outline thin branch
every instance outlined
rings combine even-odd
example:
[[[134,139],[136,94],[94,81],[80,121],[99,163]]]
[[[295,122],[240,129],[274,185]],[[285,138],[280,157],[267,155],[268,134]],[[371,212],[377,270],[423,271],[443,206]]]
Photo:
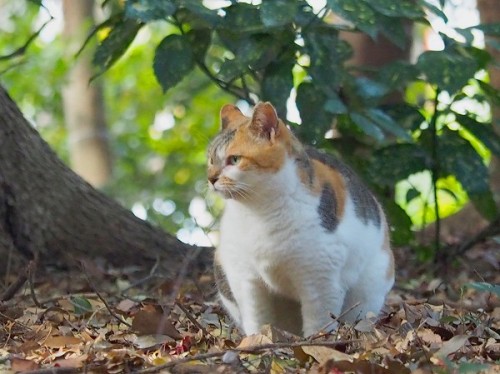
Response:
[[[198,329],[202,331],[205,336],[210,335],[208,332],[196,319],[189,311],[186,307],[183,306],[180,302],[176,301],[175,303],[181,310],[185,315]]]
[[[124,320],[113,311],[107,302],[98,291],[97,289],[91,280],[87,272],[84,264],[82,262],[82,268],[83,268],[86,279],[92,289],[98,297],[104,304],[110,315],[121,323],[129,327],[132,327],[132,325]]]
[[[42,25],[38,30],[38,31],[31,35],[28,39],[25,44],[14,51],[6,55],[1,55],[0,57],[0,61],[5,60],[11,59],[18,56],[22,55],[25,53],[29,46],[39,35],[49,22],[51,22],[53,18],[52,17]]]
[[[28,279],[31,270],[34,265],[34,261],[30,261],[27,268],[23,273],[19,274],[18,278],[10,285],[0,297],[0,301],[6,301],[11,299],[23,286]]]
[[[455,246],[455,255],[462,255],[477,244],[482,242],[489,238],[500,234],[500,216],[495,219],[489,223],[489,225],[474,236],[465,241],[461,244],[459,246]]]
[[[165,369],[171,368],[177,365],[199,360],[203,360],[220,357],[230,351],[241,353],[257,353],[261,351],[268,350],[295,348],[306,346],[316,346],[335,347],[341,345],[346,345],[350,343],[355,343],[361,341],[359,338],[355,340],[343,340],[327,342],[312,342],[306,341],[294,342],[272,343],[252,346],[241,348],[234,348],[217,352],[213,352],[195,355],[176,360],[165,364],[154,367],[136,371],[136,373],[155,373]]]

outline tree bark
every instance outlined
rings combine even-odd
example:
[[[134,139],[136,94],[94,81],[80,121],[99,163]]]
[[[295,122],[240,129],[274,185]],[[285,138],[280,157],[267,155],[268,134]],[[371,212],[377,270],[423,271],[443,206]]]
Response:
[[[479,11],[481,23],[491,23],[500,22],[500,1],[496,0],[477,0],[477,7]],[[488,39],[493,38],[487,36],[486,39],[487,42],[486,47],[487,51],[491,54],[493,62],[497,62],[489,65],[488,72],[490,76],[490,84],[496,88],[500,87],[500,67],[497,65],[500,60],[500,51],[488,44]],[[500,158],[493,155],[490,168],[490,184],[498,207],[500,207]],[[495,107],[492,102],[492,120],[494,129],[500,136],[500,107]]]
[[[197,248],[184,244],[172,236],[140,219],[92,187],[62,163],[50,148],[29,124],[5,90],[0,85],[0,256],[5,259],[9,251],[16,250],[28,258],[37,256],[42,264],[53,263],[70,267],[80,258],[104,258],[111,266],[140,265],[151,267],[160,257],[164,275],[173,279],[177,276],[184,262],[198,252]],[[193,269],[200,268],[209,262],[211,251],[202,249],[192,265]],[[0,271],[4,271],[5,261],[0,261]]]
[[[72,169],[95,187],[102,187],[109,179],[111,175],[111,156],[109,148],[107,131],[104,112],[104,105],[101,81],[90,82],[92,75],[91,51],[87,47],[75,61],[74,55],[80,47],[85,35],[94,23],[93,11],[94,5],[94,0],[63,0],[64,26],[64,38],[68,45],[67,50],[73,60],[73,65],[67,76],[67,82],[63,91],[64,116],[68,131],[70,159]]]

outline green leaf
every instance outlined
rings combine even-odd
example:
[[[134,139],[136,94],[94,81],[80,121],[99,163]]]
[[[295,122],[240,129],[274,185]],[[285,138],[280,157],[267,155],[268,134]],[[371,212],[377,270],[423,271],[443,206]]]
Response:
[[[410,40],[410,36],[405,29],[405,24],[404,26],[405,19],[401,18],[393,18],[385,16],[378,14],[377,19],[380,29],[380,31],[385,37],[402,50],[406,48]]]
[[[392,244],[398,246],[404,245],[410,243],[414,238],[414,234],[411,229],[412,223],[410,218],[404,210],[400,206],[395,203],[393,199],[387,199],[383,201],[384,210],[388,217],[391,232],[390,235]]]
[[[191,46],[184,35],[169,35],[163,39],[156,49],[153,65],[155,76],[165,92],[176,85],[178,83],[194,68],[195,63],[193,57],[193,52]]]
[[[321,90],[312,83],[308,82],[302,82],[297,89],[297,94],[296,103],[299,110],[302,123],[297,129],[297,135],[304,141],[310,144],[323,138],[326,131],[330,129],[332,125],[333,115],[329,114],[323,109],[327,98]]]
[[[385,65],[378,70],[377,79],[379,81],[384,82],[384,84],[392,90],[397,89],[404,91],[406,85],[411,82],[416,80],[419,73],[415,66],[407,62],[397,61],[392,63]]]
[[[220,24],[221,18],[217,13],[217,11],[208,8],[204,6],[202,1],[196,0],[176,0],[176,1],[182,9],[189,11],[189,14],[183,14],[182,19],[184,22],[188,22],[192,28],[197,28],[195,29],[210,27],[214,27]]]
[[[374,121],[365,114],[358,112],[351,112],[349,115],[351,119],[364,133],[378,141],[382,141],[385,137],[383,133]]]
[[[90,312],[92,312],[92,306],[88,299],[85,298],[80,296],[72,296],[71,295],[70,300],[74,307],[74,311],[75,315],[81,316],[86,314]]]
[[[324,106],[324,109],[328,112],[334,114],[342,114],[347,113],[347,109],[345,105],[341,99],[338,95],[330,95],[327,100]]]
[[[225,9],[224,22],[219,26],[222,28],[231,32],[244,33],[250,33],[265,32],[267,27],[262,22],[259,9],[257,7],[250,4],[242,3],[234,3]]]
[[[460,183],[477,209],[488,219],[494,218],[497,214],[495,203],[488,183],[489,179],[488,170],[481,157],[467,140],[461,137],[458,132],[445,129],[439,139],[438,154],[440,165],[444,174],[454,175]]]
[[[499,37],[500,35],[500,22],[496,22],[492,23],[484,23],[469,27],[468,29],[474,29],[481,30],[484,34],[492,36],[496,36]]]
[[[294,60],[289,61],[278,61],[270,64],[265,68],[262,84],[262,100],[273,102],[280,118],[286,118],[286,104],[293,87],[293,80],[292,69],[294,65]]]
[[[125,14],[128,18],[135,19],[144,22],[148,22],[156,20],[163,20],[174,13],[176,9],[176,5],[170,0],[127,0],[125,4]]]
[[[465,285],[468,287],[473,288],[480,291],[488,292],[496,294],[498,296],[500,296],[500,285],[498,284],[492,284],[485,282],[472,282]]]
[[[377,34],[377,20],[375,11],[366,3],[360,0],[327,0],[328,7],[335,13],[346,20],[351,22],[360,30],[375,38]]]
[[[205,56],[208,49],[210,45],[212,38],[212,33],[210,29],[192,29],[185,35],[189,42],[191,46],[193,54],[196,59],[200,61],[204,61]]]
[[[420,191],[414,188],[411,188],[407,191],[405,199],[408,204],[411,200],[412,200],[421,195]]]
[[[266,1],[262,2],[260,9],[260,14],[262,22],[265,26],[270,27],[274,27],[283,26],[290,23],[294,20],[295,16],[297,13],[298,8],[295,0],[275,0],[271,1]]]
[[[427,1],[423,0],[418,0],[418,2],[422,7],[426,8],[433,13],[439,17],[445,22],[443,23],[448,23],[448,19],[444,12],[440,9],[434,5]],[[443,0],[443,4],[441,6],[443,9],[444,5],[444,0]]]
[[[338,38],[338,31],[332,28],[318,27],[309,29],[303,33],[305,48],[311,59],[311,65],[308,71],[317,86],[321,88],[328,96],[336,94],[345,74],[343,64],[352,54],[352,48],[346,43]]]
[[[491,124],[492,123],[481,123],[470,117],[462,114],[455,113],[457,121],[480,141],[494,154],[500,158],[500,136],[496,134]]]
[[[142,24],[134,20],[126,19],[125,20],[121,19],[113,27],[105,39],[101,42],[97,48],[92,61],[95,66],[99,68],[98,72],[95,76],[102,74],[112,66],[125,52],[134,39],[137,33],[142,26]]]
[[[385,95],[389,92],[389,88],[384,84],[378,81],[364,77],[357,77],[354,81],[354,86],[355,94],[357,98],[361,99],[363,106],[372,106],[378,104]]]
[[[429,158],[425,152],[421,147],[414,144],[407,143],[390,145],[374,152],[370,165],[371,165],[369,173],[372,180],[378,185],[392,187],[398,182],[405,179],[409,176],[418,172],[428,169],[430,163]]]
[[[368,109],[366,112],[367,116],[377,124],[381,128],[403,140],[408,141],[412,141],[410,134],[396,122],[388,115],[381,110],[377,109]]]
[[[489,84],[485,82],[480,80],[476,80],[476,81],[479,85],[481,89],[491,102],[495,105],[500,106],[500,91]]]
[[[404,17],[412,19],[423,17],[425,14],[420,6],[415,1],[409,0],[400,0],[396,1],[390,0],[371,0],[366,2],[378,12],[386,16],[393,17]]]
[[[399,124],[403,128],[407,130],[414,131],[420,128],[421,124],[425,121],[425,118],[419,110],[419,109],[415,107],[408,104],[391,104],[384,107],[385,112]]]
[[[478,67],[476,61],[470,57],[458,54],[446,49],[442,51],[428,51],[421,54],[417,63],[417,67],[426,75],[429,82],[437,85],[441,90],[448,91],[451,95],[467,84],[469,80],[473,77],[476,72]]]

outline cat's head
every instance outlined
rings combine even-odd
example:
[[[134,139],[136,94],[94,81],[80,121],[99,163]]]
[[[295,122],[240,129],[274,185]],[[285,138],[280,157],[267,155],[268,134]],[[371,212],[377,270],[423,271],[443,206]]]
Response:
[[[269,103],[258,103],[254,109],[252,117],[244,116],[236,106],[226,104],[221,110],[221,131],[213,140],[208,151],[208,176],[209,186],[226,198],[233,198],[239,200],[244,200],[259,192],[268,182],[270,176],[278,172],[282,167],[289,149],[292,135],[284,124],[278,117],[275,108]]]

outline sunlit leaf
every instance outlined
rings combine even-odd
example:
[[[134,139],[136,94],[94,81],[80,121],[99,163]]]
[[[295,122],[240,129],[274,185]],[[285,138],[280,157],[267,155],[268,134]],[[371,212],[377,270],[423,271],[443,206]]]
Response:
[[[134,20],[129,20],[125,19],[120,21],[114,25],[106,38],[101,42],[97,48],[93,58],[93,63],[99,70],[97,75],[101,74],[110,68],[125,52],[135,38],[136,34],[143,25]]]
[[[491,123],[485,123],[479,122],[473,118],[469,116],[456,113],[455,114],[457,121],[471,133],[480,141],[494,154],[500,158],[500,136],[495,132]]]
[[[444,173],[450,174],[455,176],[469,196],[469,197],[478,209],[486,218],[491,219],[495,217],[497,212],[488,181],[488,170],[481,157],[467,140],[461,137],[454,131],[446,130],[440,138],[440,143],[438,149],[438,153],[439,161]]]
[[[436,84],[441,90],[445,90],[452,94],[465,85],[474,75],[477,70],[477,64],[475,60],[469,57],[455,53],[449,53],[446,51],[427,51],[420,55],[418,59],[417,66],[427,77],[430,83]]]
[[[377,184],[384,186],[391,186],[413,174],[428,169],[430,163],[429,158],[423,149],[419,146],[415,144],[395,144],[383,148],[374,152],[371,162],[370,175]]]

